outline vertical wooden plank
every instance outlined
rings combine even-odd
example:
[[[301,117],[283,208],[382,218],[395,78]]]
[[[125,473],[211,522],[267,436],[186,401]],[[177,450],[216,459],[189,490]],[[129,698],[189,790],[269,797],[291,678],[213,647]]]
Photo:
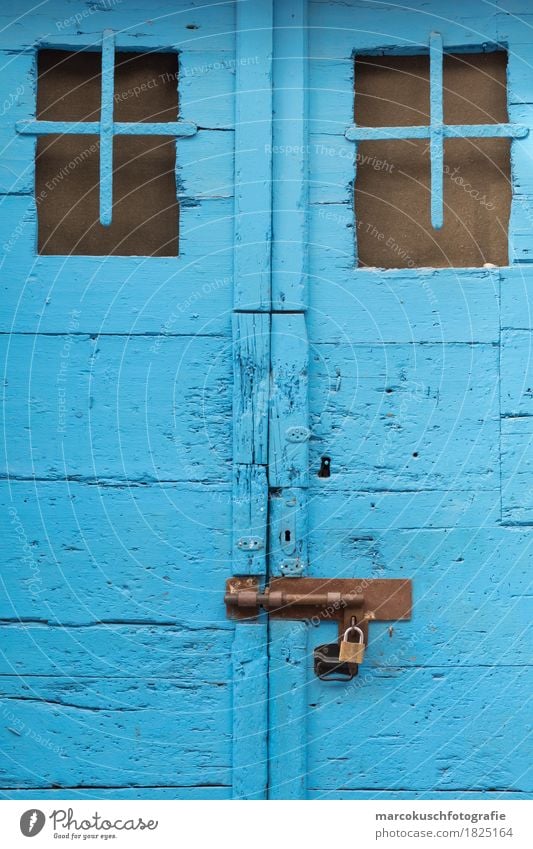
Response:
[[[306,666],[310,661],[307,655],[307,626],[305,622],[278,621],[270,622],[269,658],[270,676],[269,709],[269,799],[306,799],[307,745],[307,701]]]
[[[307,109],[308,90],[307,79],[308,49],[307,44],[307,0],[292,0],[275,5],[274,22],[275,26],[274,101],[273,144],[273,188],[272,309],[295,311],[305,309],[307,304],[307,244],[308,186]]]
[[[279,0],[275,4],[274,33],[273,209],[272,288],[271,369],[268,478],[271,489],[269,503],[269,575],[302,576],[307,568],[307,498],[309,421],[308,400],[308,344],[304,311],[307,306],[308,185],[307,106],[307,0]],[[306,670],[307,666],[306,625],[301,622],[271,621],[269,631],[269,799],[304,799],[306,795]]]
[[[234,308],[255,311],[269,311],[271,306],[271,246],[272,72],[272,0],[261,0],[261,3],[237,2],[235,165],[235,201]]]
[[[261,313],[234,313],[233,318],[233,350],[234,354],[233,403],[234,426],[233,431],[234,463],[254,463],[266,465],[268,458],[268,404],[270,357],[269,345],[270,323],[270,315]]]
[[[308,386],[308,345],[304,313],[290,314],[276,314],[272,316],[271,349],[271,388],[269,432],[269,486],[274,487],[306,487],[308,477],[308,441],[309,437]]]
[[[234,575],[264,575],[266,571],[268,492],[266,467],[249,464],[234,466],[233,503],[233,567],[232,571]]]
[[[267,762],[268,702],[267,626],[263,623],[238,623],[236,627],[232,655],[233,695],[233,799],[266,799],[268,774]]]
[[[233,512],[234,574],[265,574],[266,568],[267,487],[268,438],[269,343],[271,295],[271,216],[272,38],[272,0],[236,3],[235,162],[234,282],[234,429]],[[233,797],[239,799],[265,799],[267,792],[268,679],[267,628],[265,623],[249,624],[241,623],[236,626],[233,656]]]

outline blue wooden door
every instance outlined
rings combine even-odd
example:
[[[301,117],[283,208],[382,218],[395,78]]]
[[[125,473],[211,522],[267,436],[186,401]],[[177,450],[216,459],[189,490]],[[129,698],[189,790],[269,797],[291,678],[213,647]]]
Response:
[[[269,476],[278,489],[271,494],[272,574],[281,574],[289,558],[301,557],[301,572],[313,577],[408,578],[413,581],[413,616],[410,622],[370,624],[366,660],[351,683],[323,683],[312,672],[312,647],[336,637],[336,624],[270,623],[270,798],[344,798],[483,797],[530,792],[532,776],[524,736],[529,675],[525,575],[530,562],[531,486],[530,406],[527,397],[531,324],[526,318],[531,269],[524,248],[531,238],[530,159],[531,133],[511,142],[512,198],[508,264],[431,268],[412,260],[406,228],[384,224],[353,207],[356,173],[374,154],[375,172],[383,182],[387,177],[381,148],[356,147],[354,125],[355,59],[420,54],[429,63],[429,50],[473,54],[494,49],[507,51],[507,122],[530,125],[532,42],[518,18],[529,10],[527,2],[493,8],[477,1],[413,3],[320,0],[298,8],[307,19],[307,38],[283,38],[285,3],[277,11],[274,82],[274,206],[272,368],[274,385]],[[425,231],[453,213],[447,141],[442,162],[435,143],[433,195],[419,183],[419,215]],[[396,252],[387,269],[360,267],[357,244],[371,225],[374,240]],[[284,441],[279,417],[310,431],[306,449]],[[297,97],[298,76],[288,70],[300,51],[307,56],[307,102]],[[276,551],[288,515],[298,537],[291,553]],[[298,114],[307,114],[308,135],[298,138]],[[474,191],[466,161],[459,172],[468,191]],[[393,89],[386,93],[386,114],[402,94]],[[430,124],[428,83],[428,113],[409,123]],[[443,121],[431,96],[432,119]],[[438,67],[432,70],[432,82],[439,82]],[[467,83],[464,98],[473,100]]]
[[[232,626],[224,618],[223,587],[231,566],[232,357],[235,9],[231,3],[197,7],[189,2],[97,3],[44,2],[37,10],[23,0],[9,4],[15,23],[3,31],[1,43],[2,136],[1,201],[5,442],[3,494],[4,532],[1,602],[1,784],[5,796],[227,798],[232,793]],[[179,256],[44,255],[38,252],[37,220],[46,202],[58,196],[66,177],[73,173],[110,140],[87,135],[88,153],[51,174],[42,196],[36,195],[34,166],[37,113],[37,69],[40,50],[107,52],[113,39],[117,53],[150,56],[160,52],[177,54],[177,76],[146,76],[142,91],[110,90],[115,117],[143,94],[171,84],[179,90],[179,117],[193,134],[176,134],[176,187],[179,204]]]

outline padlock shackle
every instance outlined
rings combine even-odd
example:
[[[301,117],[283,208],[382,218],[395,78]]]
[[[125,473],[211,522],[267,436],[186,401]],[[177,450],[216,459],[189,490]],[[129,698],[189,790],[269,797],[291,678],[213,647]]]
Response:
[[[342,639],[343,642],[349,642],[347,636],[351,631],[355,631],[360,637],[359,643],[364,645],[364,634],[362,630],[359,626],[355,625],[350,625],[344,632]]]

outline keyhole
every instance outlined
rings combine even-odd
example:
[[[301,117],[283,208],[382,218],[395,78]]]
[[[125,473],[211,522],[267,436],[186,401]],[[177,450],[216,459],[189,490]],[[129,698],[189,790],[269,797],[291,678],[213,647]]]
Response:
[[[291,541],[291,531],[289,530],[285,530],[284,534],[285,540],[287,543]]]
[[[328,456],[323,456],[321,459],[321,464],[320,469],[318,473],[318,477],[325,478],[330,478],[330,472],[331,458]]]

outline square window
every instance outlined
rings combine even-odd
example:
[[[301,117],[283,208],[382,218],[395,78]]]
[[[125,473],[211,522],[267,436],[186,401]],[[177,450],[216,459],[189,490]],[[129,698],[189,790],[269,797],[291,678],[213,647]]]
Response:
[[[358,266],[389,268],[420,267],[474,267],[489,264],[508,265],[508,229],[511,203],[510,140],[506,138],[451,138],[444,141],[444,226],[440,231],[432,228],[430,208],[430,166],[429,143],[428,139],[414,139],[358,142],[356,161],[355,205]],[[355,121],[358,126],[380,127],[429,125],[430,106],[429,56],[358,56],[355,63]],[[444,54],[443,73],[444,124],[504,124],[508,122],[506,80],[507,54],[500,51],[491,53]]]
[[[176,138],[165,136],[115,136],[113,143],[113,218],[109,227],[101,225],[99,219],[99,135],[42,135],[37,142],[36,178],[36,198],[38,213],[38,249],[40,254],[53,254],[173,256],[178,255],[178,209],[175,169]],[[54,121],[98,121],[100,117],[101,83],[101,52],[41,50],[38,55],[37,119]],[[178,121],[177,73],[177,53],[116,53],[115,65],[114,120],[121,122],[164,122]]]

